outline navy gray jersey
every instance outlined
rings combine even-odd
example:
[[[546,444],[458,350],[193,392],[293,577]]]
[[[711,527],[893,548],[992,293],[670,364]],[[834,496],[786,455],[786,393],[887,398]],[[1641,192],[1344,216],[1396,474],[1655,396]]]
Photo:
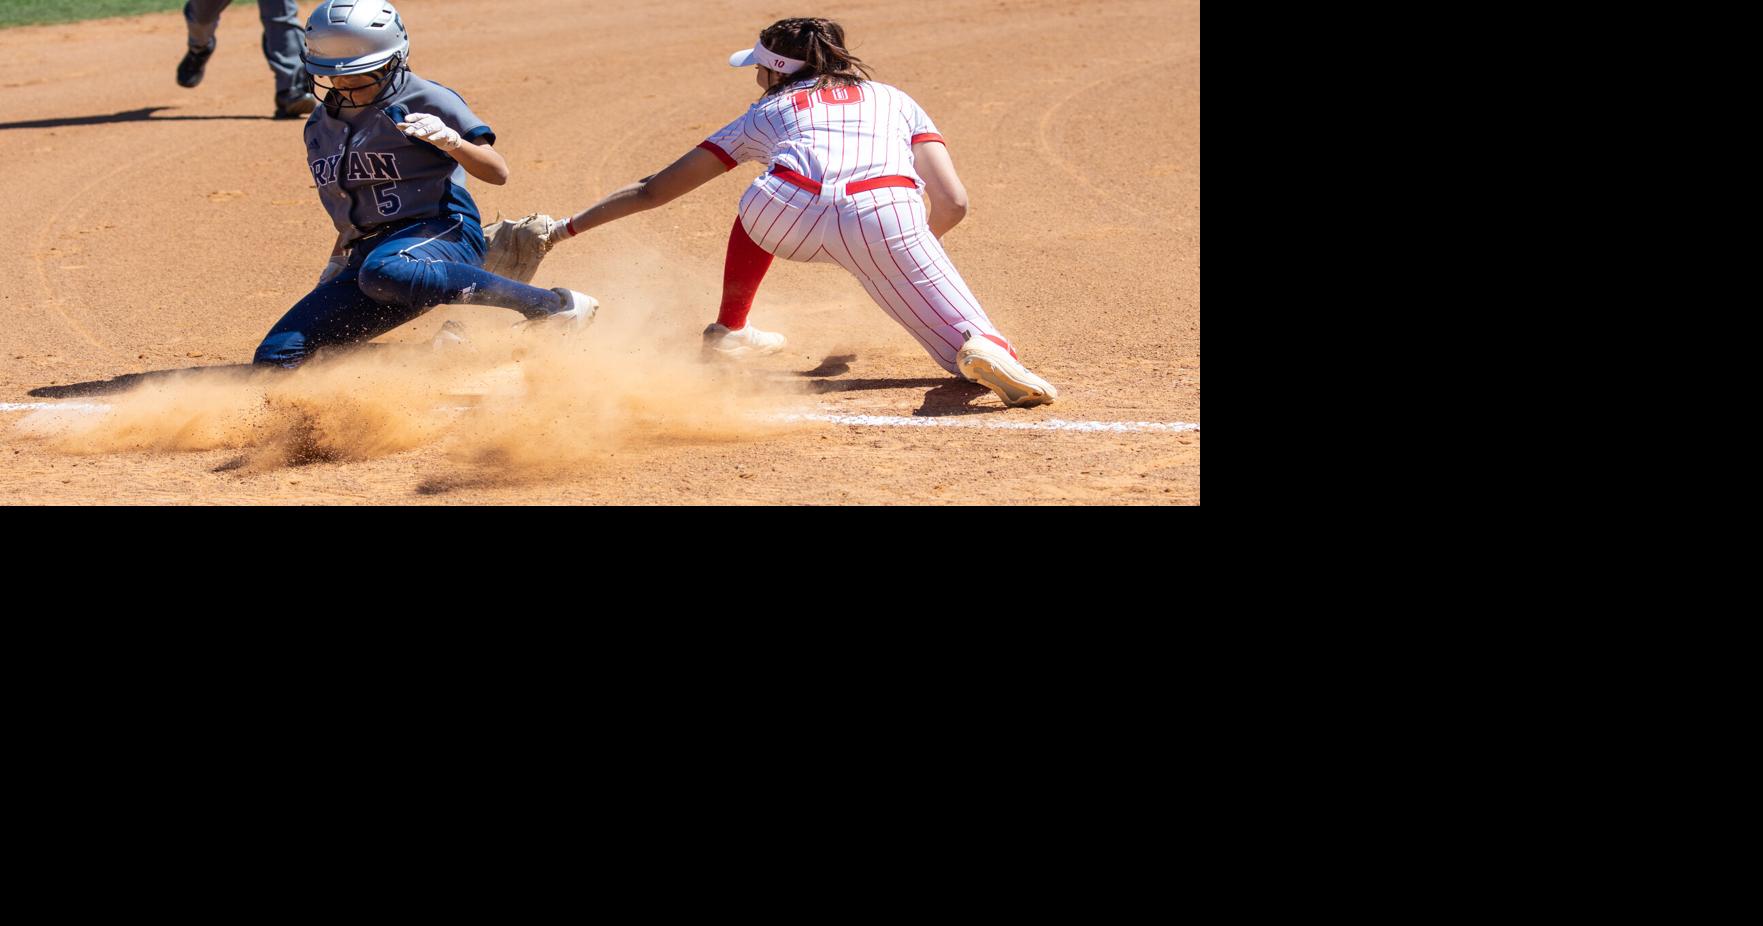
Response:
[[[493,130],[474,114],[457,92],[404,71],[394,90],[372,106],[341,110],[334,116],[321,104],[308,120],[304,133],[308,162],[321,200],[346,244],[381,230],[439,216],[464,215],[473,223],[481,223],[479,212],[466,187],[467,173],[455,160],[428,143],[403,134],[395,125],[413,113],[434,114],[469,143],[496,140]]]

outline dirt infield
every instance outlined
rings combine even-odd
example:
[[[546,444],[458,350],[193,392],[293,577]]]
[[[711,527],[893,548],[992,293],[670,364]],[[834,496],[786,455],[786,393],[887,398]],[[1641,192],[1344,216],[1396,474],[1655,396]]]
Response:
[[[877,78],[910,92],[936,120],[971,196],[971,215],[944,243],[977,297],[1032,368],[1061,389],[1056,405],[1008,410],[987,390],[951,379],[837,267],[776,262],[760,293],[752,320],[792,339],[784,354],[735,371],[697,362],[697,333],[715,317],[725,237],[740,193],[761,168],[747,164],[670,206],[593,231],[552,253],[534,283],[593,292],[605,307],[586,337],[540,342],[514,334],[512,310],[444,306],[351,356],[276,377],[246,367],[261,336],[315,281],[335,236],[313,192],[296,122],[270,121],[272,87],[250,10],[229,12],[203,86],[185,91],[172,81],[184,38],[178,13],[0,30],[0,141],[11,222],[0,258],[0,504],[901,504],[1199,504],[1200,422],[1200,32],[1198,0],[941,0],[932,4],[856,0],[819,13],[837,17]],[[817,12],[743,0],[613,5],[531,0],[405,0],[414,71],[457,89],[496,130],[513,175],[507,187],[471,186],[485,217],[574,212],[615,187],[659,169],[742,112],[756,95],[751,75],[721,63],[776,17]],[[447,319],[463,324],[470,343],[436,352],[430,342]]]

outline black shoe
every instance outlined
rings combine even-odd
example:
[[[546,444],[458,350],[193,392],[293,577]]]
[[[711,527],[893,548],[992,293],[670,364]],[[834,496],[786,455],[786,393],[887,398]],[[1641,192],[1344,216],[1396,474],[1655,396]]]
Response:
[[[277,100],[273,119],[291,119],[304,118],[314,110],[318,104],[316,97],[310,93],[306,93],[289,101]]]
[[[176,79],[178,84],[186,88],[193,88],[199,85],[203,78],[206,65],[214,51],[217,43],[212,40],[206,49],[190,48],[178,66]]]

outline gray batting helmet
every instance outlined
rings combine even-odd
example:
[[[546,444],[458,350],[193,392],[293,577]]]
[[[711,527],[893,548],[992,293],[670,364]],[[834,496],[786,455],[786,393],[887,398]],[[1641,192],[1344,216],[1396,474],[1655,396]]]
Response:
[[[402,62],[408,55],[409,44],[407,32],[397,11],[388,0],[324,0],[312,14],[306,26],[304,62],[309,74],[332,76],[361,74],[374,71],[394,61]]]

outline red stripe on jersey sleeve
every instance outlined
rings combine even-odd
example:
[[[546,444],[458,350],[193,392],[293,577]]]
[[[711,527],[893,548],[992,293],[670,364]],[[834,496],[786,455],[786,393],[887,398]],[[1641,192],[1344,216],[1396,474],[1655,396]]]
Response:
[[[696,147],[709,151],[725,164],[726,168],[731,170],[738,166],[738,162],[719,146],[710,140],[705,140]]]
[[[946,142],[941,135],[934,133],[923,133],[912,136],[910,144],[915,145],[920,143],[933,142],[943,144],[947,146]]]

